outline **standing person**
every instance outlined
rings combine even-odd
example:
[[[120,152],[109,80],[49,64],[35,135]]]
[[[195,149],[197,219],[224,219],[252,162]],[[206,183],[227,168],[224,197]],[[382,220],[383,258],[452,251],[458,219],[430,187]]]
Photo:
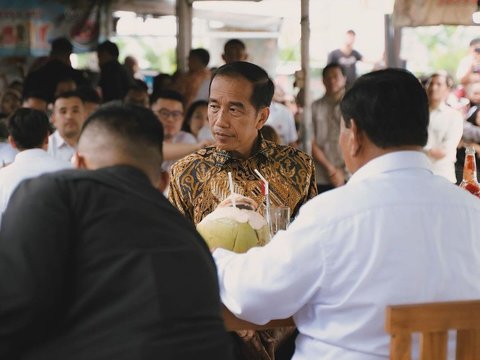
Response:
[[[246,61],[248,58],[248,54],[246,48],[246,46],[244,42],[238,39],[229,39],[224,45],[224,53],[222,54],[222,58],[226,64],[238,61]]]
[[[322,78],[325,89],[325,95],[312,103],[312,111],[314,134],[314,138],[312,142],[312,155],[315,161],[316,176],[318,192],[320,193],[345,184],[347,173],[344,162],[338,142],[340,131],[341,116],[340,103],[345,93],[346,80],[345,71],[342,66],[336,63],[330,63],[322,70]]]
[[[465,91],[466,91],[469,85],[480,82],[480,38],[475,38],[470,41],[468,55],[460,60],[456,73],[456,78],[459,83],[463,86]]]
[[[198,151],[179,160],[171,167],[169,199],[190,221],[196,224],[213,211],[230,193],[228,173],[231,172],[235,192],[251,198],[258,204],[264,204],[265,198],[262,192],[262,183],[255,172],[257,169],[268,182],[271,206],[286,206],[290,208],[292,217],[296,216],[300,207],[308,200],[316,195],[316,185],[312,158],[306,154],[292,147],[277,144],[263,139],[259,132],[267,120],[275,86],[266,72],[258,66],[247,62],[234,62],[222,66],[214,73],[210,87],[208,114],[209,124],[215,140],[215,145]],[[252,337],[235,338],[241,344],[240,349],[244,358],[252,357],[266,359],[272,356],[273,343],[260,338],[259,333],[255,333]],[[260,212],[265,211],[262,205]]]
[[[55,158],[67,161],[71,160],[76,149],[82,126],[85,120],[85,113],[84,104],[80,94],[76,92],[68,92],[59,95],[54,101],[53,110],[51,117],[52,122],[57,130],[49,137],[48,148],[48,153]]]
[[[231,346],[222,319],[215,267],[208,249],[200,236],[157,189],[161,184],[160,171],[163,129],[149,109],[124,106],[113,106],[100,109],[91,116],[83,128],[76,157],[76,166],[83,169],[45,175],[22,183],[11,199],[0,233],[0,282],[0,359],[96,360],[147,360],[232,359]]]
[[[355,31],[351,30],[348,30],[345,35],[345,39],[343,44],[341,48],[334,50],[328,54],[327,64],[334,63],[338,63],[344,68],[346,77],[346,87],[350,88],[357,77],[357,72],[356,65],[357,61],[362,61],[363,57],[358,51],[353,48],[354,46],[356,35]]]
[[[205,49],[201,48],[197,48],[190,50],[188,58],[188,71],[183,74],[178,74],[178,78],[174,80],[175,89],[184,96],[184,105],[187,109],[193,101],[200,100],[208,100],[208,88],[212,74],[208,66],[210,59],[210,53]]]
[[[134,85],[133,81],[130,77],[125,68],[118,62],[119,52],[118,45],[108,40],[98,45],[97,52],[98,61],[100,69],[100,77],[98,85],[101,89],[103,102],[108,102],[114,100],[123,100],[130,86]]]
[[[82,72],[73,68],[70,61],[70,56],[73,51],[72,43],[65,37],[60,37],[53,40],[51,44],[51,50],[49,56],[41,66],[28,74],[24,82],[23,93],[25,95],[33,91],[42,93],[46,98],[49,103],[53,102],[55,97],[55,90],[59,81],[63,79],[70,78],[79,86],[87,85],[89,82]]]
[[[346,185],[318,196],[302,207],[298,216],[286,231],[280,231],[266,246],[253,248],[244,254],[236,254],[223,249],[214,250],[223,304],[240,318],[258,324],[292,316],[300,334],[297,338],[294,360],[314,359],[331,360],[359,360],[388,359],[390,338],[384,329],[385,306],[393,304],[478,299],[480,295],[480,221],[480,202],[469,193],[432,174],[429,162],[423,151],[428,135],[428,101],[424,90],[413,74],[399,69],[385,69],[361,76],[346,94],[341,103],[342,121],[339,141],[346,164],[352,176]]]
[[[453,183],[456,183],[455,168],[456,154],[456,150],[462,136],[463,130],[463,119],[461,113],[447,105],[446,101],[453,85],[453,80],[448,74],[442,73],[434,73],[429,78],[426,85],[430,112],[430,119],[428,129],[428,141],[425,147],[425,150],[432,162],[432,169],[435,174],[442,176],[446,178]]]
[[[43,112],[37,110],[25,108],[20,108],[14,112],[8,120],[7,125],[9,136],[9,141],[12,146],[19,151],[12,164],[0,170],[0,222],[9,200],[13,192],[21,181],[25,179],[35,177],[44,173],[51,172],[72,167],[71,163],[61,160],[52,158],[46,151],[48,146],[48,140],[50,129],[50,124],[47,115]]]

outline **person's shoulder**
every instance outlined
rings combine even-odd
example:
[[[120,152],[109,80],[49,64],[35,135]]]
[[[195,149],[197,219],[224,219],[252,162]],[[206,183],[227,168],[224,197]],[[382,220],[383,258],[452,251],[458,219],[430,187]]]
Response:
[[[301,164],[305,166],[310,166],[312,163],[312,157],[305,152],[294,147],[287,145],[283,145],[279,144],[266,140],[268,146],[272,148],[272,154],[276,159],[283,158],[290,159],[295,162]],[[282,163],[283,166],[283,162]]]

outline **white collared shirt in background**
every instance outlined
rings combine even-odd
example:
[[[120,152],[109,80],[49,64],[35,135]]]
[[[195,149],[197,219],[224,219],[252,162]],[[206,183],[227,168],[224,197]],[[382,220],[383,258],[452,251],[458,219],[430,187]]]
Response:
[[[18,152],[18,150],[17,150],[11,146],[8,142],[0,142],[0,168],[1,168],[13,162],[15,157]]]
[[[480,294],[480,200],[431,172],[428,158],[421,152],[405,151],[387,154],[372,160],[357,171],[346,185],[315,197],[302,207],[299,214],[287,231],[280,231],[264,248],[255,248],[244,254],[235,254],[219,248],[213,254],[217,265],[222,302],[238,317],[259,324],[293,315],[298,331],[294,360],[369,360],[388,359],[390,339],[384,328],[384,314],[386,305],[421,302],[478,299]]]
[[[455,167],[456,157],[456,150],[463,133],[463,118],[460,112],[450,107],[443,102],[438,108],[431,111],[428,129],[428,140],[424,150],[430,150],[433,148],[441,148],[446,154],[444,158],[438,159],[430,158],[432,162],[432,171],[438,175],[443,176],[453,183],[456,183]]]
[[[76,149],[68,144],[62,137],[57,129],[54,133],[49,136],[48,150],[48,154],[49,154],[54,158],[70,162],[72,158],[75,153]]]
[[[272,102],[270,106],[270,112],[269,116],[264,124],[270,126],[276,131],[279,136],[280,140],[280,144],[284,145],[288,145],[293,143],[298,140],[298,134],[295,125],[295,121],[292,113],[287,106],[276,102]]]
[[[17,154],[13,163],[4,168],[0,169],[0,225],[1,223],[1,216],[7,207],[9,199],[20,182],[25,179],[35,177],[48,172],[52,172],[68,168],[72,168],[72,164],[62,160],[52,158],[47,152],[42,149],[36,148],[22,151]]]

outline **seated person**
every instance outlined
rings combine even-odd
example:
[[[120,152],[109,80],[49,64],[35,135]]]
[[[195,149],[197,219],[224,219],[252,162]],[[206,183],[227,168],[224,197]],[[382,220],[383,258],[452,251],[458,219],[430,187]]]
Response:
[[[124,106],[110,106],[93,113],[83,127],[75,159],[76,166],[84,170],[68,170],[24,181],[11,198],[0,232],[0,273],[0,359],[99,360],[149,360],[232,359],[231,345],[224,326],[214,265],[208,248],[195,230],[160,193],[163,131],[159,122],[148,109]]]

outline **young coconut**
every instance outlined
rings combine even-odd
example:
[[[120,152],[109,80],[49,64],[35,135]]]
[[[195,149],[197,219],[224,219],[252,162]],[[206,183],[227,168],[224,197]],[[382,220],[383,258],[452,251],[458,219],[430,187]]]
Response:
[[[197,224],[197,229],[207,243],[210,248],[224,248],[236,252],[241,253],[245,252],[252,247],[265,245],[269,241],[270,237],[268,225],[264,217],[256,211],[257,205],[252,199],[237,194],[233,194],[219,204],[215,210],[204,218],[201,222]],[[233,199],[235,202],[235,208],[233,205]]]

